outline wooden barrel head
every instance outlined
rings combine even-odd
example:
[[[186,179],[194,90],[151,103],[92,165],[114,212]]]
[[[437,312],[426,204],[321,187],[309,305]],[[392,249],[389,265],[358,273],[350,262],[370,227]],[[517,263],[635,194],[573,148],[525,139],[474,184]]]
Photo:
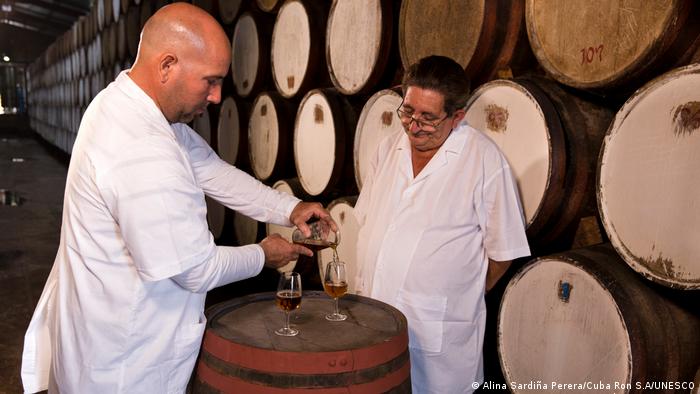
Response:
[[[700,87],[700,65],[696,64],[672,71],[652,81],[630,98],[618,112],[605,138],[600,157],[598,180],[598,202],[603,224],[615,249],[632,268],[646,277],[667,286],[686,289],[700,289],[700,242],[700,211],[697,207],[697,198],[700,192],[700,154],[700,101],[698,94]]]
[[[450,57],[460,64],[463,68],[467,67],[475,51],[481,32],[486,6],[484,0],[436,0],[432,1],[430,7],[426,7],[423,0],[403,0],[401,6],[399,25],[399,49],[404,69],[428,55],[442,55]]]
[[[323,54],[324,32],[321,28],[325,29],[325,17],[320,10],[323,2],[313,2],[305,0],[291,0],[285,2],[279,10],[274,26],[271,41],[271,65],[273,79],[278,92],[285,98],[290,98],[298,94],[304,94],[320,77],[321,67],[325,68]]]
[[[521,271],[510,282],[504,294],[499,314],[498,345],[502,368],[507,382],[527,382],[531,381],[552,382],[578,382],[593,381],[631,383],[632,375],[630,364],[632,353],[629,335],[617,304],[604,284],[585,270],[565,259],[543,259]]]
[[[237,94],[242,97],[248,97],[258,91],[269,71],[269,33],[266,26],[261,25],[262,19],[251,12],[245,12],[238,20],[235,25],[232,41],[232,63],[231,67],[232,77]]]
[[[295,228],[279,225],[272,223],[266,223],[266,235],[276,234],[275,233],[280,235],[286,240],[290,242],[292,241],[292,234]],[[302,188],[297,179],[290,180],[280,180],[274,183],[272,187],[276,190],[285,193],[295,196],[295,188]],[[290,272],[294,270],[297,260],[293,260],[284,266],[277,269],[280,272]]]
[[[393,21],[391,12],[390,2],[375,0],[334,0],[328,19],[326,38],[326,57],[328,69],[333,85],[344,94],[350,95],[370,91],[383,73],[391,43],[392,25]]]
[[[117,56],[116,60],[124,60],[127,56],[128,49],[127,38],[126,22],[126,18],[123,14],[117,23]]]
[[[697,333],[700,328],[700,318],[660,289],[651,287],[638,275],[627,267],[609,243],[535,259],[517,272],[504,291],[498,316],[498,351],[506,382],[593,382],[612,386],[616,383],[624,387],[601,387],[602,390],[616,392],[645,392],[636,385],[666,381],[690,382],[700,361],[700,344]],[[530,392],[523,388],[512,392]]]
[[[332,300],[322,292],[305,292],[299,309],[292,313],[291,324],[300,330],[299,335],[294,337],[279,337],[272,332],[283,324],[284,314],[275,304],[274,293],[260,293],[218,304],[207,311],[208,321],[194,388],[194,392],[247,393],[276,392],[283,390],[306,390],[324,392],[410,392],[410,366],[408,360],[408,337],[405,317],[393,307],[372,299],[349,294],[340,299],[340,309],[350,317],[342,323],[327,321],[322,317],[332,309]]]
[[[121,19],[121,0],[112,0],[107,3],[112,3],[108,5],[112,7],[112,12],[113,22],[116,23]]]
[[[291,148],[290,141],[293,131],[291,104],[273,92],[266,92],[258,95],[250,112],[248,128],[249,157],[253,173],[259,180],[268,180],[274,176],[278,177],[286,175],[293,171],[291,164]]]
[[[236,18],[241,10],[242,6],[243,0],[218,0],[218,6],[220,19],[223,24],[231,24]]]
[[[640,83],[640,74],[663,63],[673,65],[697,36],[697,32],[685,32],[686,25],[697,24],[697,11],[691,12],[692,0],[657,1],[635,0],[622,3],[599,0],[578,0],[562,2],[555,0],[536,1],[526,0],[526,22],[529,39],[534,53],[542,67],[561,83],[580,88],[606,88],[628,83]]]
[[[221,103],[217,128],[217,143],[218,153],[221,158],[232,165],[237,165],[242,162],[247,162],[247,138],[246,111],[241,111],[239,104],[233,97],[227,97]]]
[[[342,97],[333,89],[316,89],[309,92],[302,100],[299,106],[294,127],[294,159],[298,175],[304,190],[312,196],[317,196],[329,192],[340,183],[345,165],[345,153],[349,150],[346,144],[346,140],[352,140],[346,134],[349,127],[354,131],[355,124],[345,124],[352,122],[352,114],[346,114],[350,109],[346,99]]]
[[[354,166],[355,180],[359,190],[361,189],[370,164],[373,159],[378,146],[382,139],[394,133],[403,132],[403,127],[397,116],[396,110],[400,105],[402,101],[401,95],[395,91],[390,89],[386,89],[378,92],[371,96],[364,106],[358,120],[354,140],[353,150],[354,154]]]
[[[210,118],[208,110],[206,110],[200,115],[195,117],[192,122],[192,127],[210,146],[212,145],[211,124]]]
[[[140,37],[141,28],[140,19],[140,7],[132,6],[126,14],[125,23],[126,32],[127,56],[135,59],[137,54]]]
[[[142,1],[139,7],[139,24],[141,30],[154,11],[154,7],[153,3],[149,0],[142,0]]]
[[[486,133],[499,147],[506,157],[517,182],[527,226],[534,221],[546,199],[546,192],[548,188],[562,182],[562,179],[552,179],[550,175],[564,176],[561,174],[552,174],[554,169],[552,144],[562,139],[562,135],[555,135],[553,139],[550,133],[561,133],[561,130],[550,130],[541,105],[525,87],[514,82],[505,80],[500,80],[487,83],[474,92],[467,103],[467,111],[465,117],[471,126]],[[563,149],[563,145],[555,148]]]
[[[327,209],[338,226],[341,237],[341,241],[337,248],[338,258],[346,264],[346,274],[348,285],[348,292],[355,289],[355,282],[358,272],[358,265],[356,251],[359,229],[359,225],[353,213],[353,209],[358,197],[344,197],[332,201],[327,207]],[[327,263],[333,260],[333,251],[329,248],[321,251],[320,254],[322,265],[321,271],[323,272]]]
[[[226,207],[221,204],[213,199],[207,196],[205,199],[207,210],[207,219],[210,231],[212,234],[215,240],[220,238],[223,232],[225,220]]]
[[[283,2],[283,0],[256,0],[257,6],[263,11],[272,13],[273,12],[277,12],[279,8]]]
[[[245,245],[257,243],[259,239],[260,222],[257,221],[241,213],[234,211],[233,220],[234,234],[238,245]]]

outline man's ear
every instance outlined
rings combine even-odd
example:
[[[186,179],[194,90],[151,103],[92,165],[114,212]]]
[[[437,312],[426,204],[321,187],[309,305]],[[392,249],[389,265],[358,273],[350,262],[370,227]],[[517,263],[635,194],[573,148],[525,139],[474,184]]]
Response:
[[[159,70],[158,68],[161,83],[164,83],[168,81],[174,68],[177,64],[178,60],[175,55],[170,53],[165,53],[161,58],[159,64]]]
[[[457,109],[454,114],[452,127],[454,128],[455,127],[459,124],[464,117],[466,113],[467,112],[463,109]]]

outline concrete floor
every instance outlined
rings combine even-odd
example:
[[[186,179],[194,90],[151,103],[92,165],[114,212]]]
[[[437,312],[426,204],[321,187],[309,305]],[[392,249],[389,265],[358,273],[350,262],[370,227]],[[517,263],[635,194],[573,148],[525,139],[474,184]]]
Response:
[[[24,334],[53,262],[58,245],[61,222],[62,201],[67,169],[68,157],[39,139],[34,132],[30,131],[26,122],[9,121],[0,116],[0,189],[13,192],[21,199],[18,206],[6,205],[0,196],[0,285],[0,298],[4,307],[0,308],[0,393],[21,393],[20,366]]]

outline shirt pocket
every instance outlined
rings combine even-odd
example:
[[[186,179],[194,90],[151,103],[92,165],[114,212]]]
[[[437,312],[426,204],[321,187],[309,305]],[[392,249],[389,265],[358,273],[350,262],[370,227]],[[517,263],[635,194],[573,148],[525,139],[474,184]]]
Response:
[[[173,366],[168,385],[169,389],[168,392],[183,392],[188,382],[193,370],[201,344],[203,335],[207,321],[205,316],[202,313],[198,323],[182,326],[176,335],[174,343],[174,357],[172,361]]]
[[[437,353],[442,351],[443,332],[444,320],[447,302],[447,298],[443,296],[411,293],[402,289],[399,292],[397,298],[397,309],[403,312],[406,317],[408,322],[409,338],[409,347],[419,349],[424,351]]]

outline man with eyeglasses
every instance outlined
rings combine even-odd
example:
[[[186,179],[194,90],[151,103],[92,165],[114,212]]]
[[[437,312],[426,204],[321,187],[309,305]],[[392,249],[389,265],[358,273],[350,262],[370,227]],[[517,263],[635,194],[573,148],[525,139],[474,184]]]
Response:
[[[505,157],[489,138],[463,121],[469,90],[469,82],[461,66],[450,58],[430,55],[406,70],[402,86],[404,99],[397,111],[405,132],[388,136],[379,146],[354,211],[360,224],[357,253],[359,264],[355,292],[383,301],[402,311],[408,319],[412,388],[415,393],[471,393],[483,380],[482,350],[486,316],[484,295],[506,271],[513,259],[530,254],[525,232],[525,225],[516,185]]]

